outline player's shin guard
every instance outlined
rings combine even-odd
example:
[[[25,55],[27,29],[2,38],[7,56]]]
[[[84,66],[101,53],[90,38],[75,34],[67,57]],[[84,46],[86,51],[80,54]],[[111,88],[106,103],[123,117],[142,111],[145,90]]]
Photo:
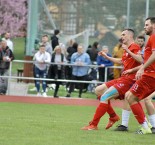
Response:
[[[92,121],[91,120],[90,125],[92,125],[97,126],[102,116],[106,113],[108,108],[108,104],[102,103],[101,102],[97,108]]]
[[[145,120],[145,116],[144,112],[140,103],[136,103],[138,104],[134,104],[130,106],[135,117],[139,123],[139,124],[143,124]]]

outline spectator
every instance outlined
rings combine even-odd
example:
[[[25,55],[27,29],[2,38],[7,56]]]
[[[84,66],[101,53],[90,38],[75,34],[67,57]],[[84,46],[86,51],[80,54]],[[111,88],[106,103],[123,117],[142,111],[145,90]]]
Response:
[[[10,48],[7,46],[7,41],[4,39],[3,38],[0,46],[0,76],[9,76],[9,72],[8,71],[10,66],[10,62],[14,59],[14,55]],[[3,90],[0,91],[0,93],[5,94],[6,94],[7,90],[8,82],[8,78],[4,78],[3,82],[5,82],[5,86],[3,86]],[[0,79],[2,79],[1,77]]]
[[[94,42],[92,48],[89,48],[87,51],[87,52],[89,55],[92,62],[92,64],[96,64],[96,60],[99,50],[99,46],[100,46],[98,42]]]
[[[34,73],[35,71],[35,77],[37,78],[41,78],[46,79],[47,74],[46,71],[47,73],[47,68],[48,64],[46,63],[50,63],[51,57],[49,53],[45,51],[45,45],[41,45],[38,52],[35,54],[33,59],[36,61],[35,64]],[[46,81],[44,80],[42,80],[42,84],[43,94],[44,97],[47,97],[46,90]],[[41,94],[40,89],[40,80],[36,80],[36,85],[35,83],[37,90],[37,96],[40,96],[41,95],[40,92]]]
[[[140,35],[136,38],[136,42],[141,48],[141,54],[143,55],[144,54],[145,42],[145,37],[141,35]]]
[[[56,63],[58,64],[51,64],[48,72],[48,77],[52,79],[56,79],[55,80],[64,78],[64,73],[65,75],[64,70],[64,66],[60,64],[65,63],[66,63],[66,59],[64,55],[61,51],[61,49],[59,45],[55,47],[54,52],[52,55],[52,57],[51,62]],[[55,83],[56,85],[55,89],[54,94],[53,96],[57,98],[60,96],[57,95],[59,88],[59,87],[61,83],[60,81],[55,81],[51,83]]]
[[[35,40],[35,41],[33,53],[34,55],[37,51],[38,53],[38,51],[40,47],[40,45],[44,45],[45,47],[45,51],[49,53],[51,58],[52,52],[53,51],[51,46],[51,44],[50,46],[48,35],[44,35],[41,37],[41,41],[40,43],[38,39]],[[37,90],[36,85],[36,80],[34,80],[35,86],[36,87],[31,88],[30,91],[36,91]],[[33,74],[34,78],[36,78],[35,73],[35,64],[33,67]],[[48,71],[48,66],[47,69]]]
[[[59,46],[59,40],[58,36],[60,32],[57,28],[55,31],[54,29],[54,34],[51,38],[51,45],[53,49],[53,51],[58,44]]]
[[[109,66],[113,66],[113,62],[112,62],[109,60],[105,58],[100,55],[98,55],[97,58],[97,63],[99,66],[98,70],[99,72],[99,81],[104,82],[105,82],[105,67]],[[108,46],[103,46],[102,49],[102,51],[106,53],[110,58],[112,56],[108,53],[109,49]],[[108,73],[107,74],[108,76],[106,77],[110,76],[109,73],[110,75],[110,70],[108,68]]]
[[[88,71],[89,67],[87,66],[83,66],[85,65],[89,65],[91,63],[90,58],[88,54],[84,52],[84,49],[82,45],[78,45],[78,47],[77,52],[73,53],[73,55],[71,57],[71,64],[74,64],[74,66],[72,66],[72,78],[70,79],[75,80],[85,80],[86,76],[88,75]],[[66,96],[66,97],[70,97],[71,93],[74,89],[74,87],[75,83],[71,83],[70,86],[68,93]],[[78,83],[79,85],[79,96],[81,99],[82,92],[84,85],[84,83]]]
[[[4,37],[7,43],[7,45],[12,52],[14,51],[14,48],[13,43],[10,39],[10,33],[8,32],[7,31],[4,35]]]
[[[61,49],[61,51],[64,55],[66,59],[67,56],[67,52],[65,44],[61,43],[59,45]]]
[[[113,49],[113,57],[116,58],[121,58],[123,54],[123,50],[124,51],[122,47],[122,43],[120,38],[119,40],[119,42]],[[120,77],[121,75],[122,69],[118,68],[114,68],[113,71],[113,78],[116,79]],[[114,66],[119,67],[117,66],[122,66],[120,64],[114,63]]]
[[[74,42],[71,47],[70,45],[67,49],[68,57],[67,55],[67,59],[70,63],[71,60],[71,57],[73,53],[77,52],[78,44],[79,43]]]
[[[48,35],[43,35],[41,39],[42,46],[43,45],[45,45],[45,51],[49,53],[51,56],[52,54],[52,48],[49,42],[49,40]]]
[[[67,55],[67,60],[70,64],[71,60],[71,57],[73,53],[77,52],[78,43],[74,42],[73,44],[73,40],[71,40],[70,45],[67,49],[68,57]],[[65,70],[66,74],[66,78],[68,79],[71,79],[72,73],[72,67],[68,65],[67,67],[66,65],[66,72]],[[67,82],[66,87],[67,89],[70,85],[70,82]]]
[[[89,54],[91,61],[92,64],[96,65],[97,64],[96,60],[97,62],[97,57],[99,50],[100,45],[99,44],[98,42],[94,42],[92,46],[92,48],[90,44],[88,47],[87,53]],[[97,70],[99,69],[95,68],[92,68],[91,71],[92,71],[94,75],[92,76],[94,76],[93,80],[97,80]],[[89,84],[89,92],[91,88],[91,86],[90,88],[91,84]]]

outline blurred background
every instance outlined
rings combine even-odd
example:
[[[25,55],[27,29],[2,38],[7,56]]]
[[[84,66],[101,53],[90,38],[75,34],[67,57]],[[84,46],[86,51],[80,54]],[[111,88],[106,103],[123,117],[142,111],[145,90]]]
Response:
[[[60,39],[63,43],[67,43],[71,39],[75,39],[80,42],[85,44],[86,50],[88,45],[93,43],[94,41],[98,41],[102,45],[106,45],[110,48],[110,52],[112,52],[112,49],[117,42],[121,32],[123,28],[130,27],[136,31],[136,35],[143,34],[144,21],[146,17],[150,16],[154,16],[155,12],[154,6],[155,2],[154,0],[97,0],[96,1],[92,0],[11,0],[0,0],[0,21],[1,27],[0,32],[1,34],[9,30],[13,38],[18,37],[26,37],[26,49],[25,51],[26,55],[31,55],[34,44],[37,39],[40,39],[41,35],[46,33],[52,36],[54,29],[59,29],[61,32]]]

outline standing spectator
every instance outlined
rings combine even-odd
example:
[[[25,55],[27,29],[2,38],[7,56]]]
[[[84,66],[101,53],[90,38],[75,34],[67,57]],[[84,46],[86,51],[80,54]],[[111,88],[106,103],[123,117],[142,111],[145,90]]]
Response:
[[[45,47],[45,51],[49,53],[51,57],[52,53],[52,50],[53,52],[51,45],[50,46],[48,35],[44,35],[41,37],[41,41],[40,43],[38,39],[35,40],[35,43],[33,53],[34,55],[37,51],[38,53],[38,51],[40,47],[40,45],[44,45]],[[36,80],[34,80],[35,88],[34,86],[31,90],[30,88],[30,91],[36,91],[37,90],[36,87]],[[35,65],[33,65],[33,74],[34,78],[36,78],[35,73]],[[48,72],[48,67],[47,70]]]
[[[47,68],[48,64],[46,63],[50,63],[51,57],[49,53],[45,51],[45,45],[41,45],[38,52],[35,54],[33,60],[34,58],[35,63],[34,70],[36,79],[37,78],[41,78],[46,79],[47,74],[46,71],[47,73]],[[44,97],[47,97],[46,90],[46,81],[44,80],[42,80],[42,84],[43,94]],[[40,93],[40,80],[36,80],[36,85],[35,83],[37,90],[37,96],[38,96],[42,95]]]
[[[98,42],[94,42],[91,48],[91,45],[88,46],[88,50],[86,52],[89,54],[91,62],[94,66],[95,65],[97,64],[96,60],[97,62],[97,54],[98,56],[99,48],[100,46]],[[93,72],[93,80],[97,80],[97,74],[98,68],[91,68],[91,72]],[[89,84],[88,89],[90,92],[93,88],[92,87],[92,84]]]
[[[51,56],[52,54],[52,48],[49,42],[49,40],[48,35],[43,35],[41,39],[42,46],[43,45],[45,45],[45,51],[49,53]]]
[[[113,49],[113,57],[116,58],[121,58],[123,54],[123,50],[124,51],[122,47],[122,43],[120,38],[119,40],[119,42]],[[113,78],[116,79],[120,77],[121,75],[122,69],[118,68],[114,68],[113,71]],[[122,66],[120,64],[114,63],[114,66],[119,67],[117,66]]]
[[[94,42],[91,48],[88,49],[87,52],[89,54],[92,64],[96,64],[97,54],[98,56],[99,48],[100,46],[98,42]]]
[[[67,52],[65,44],[61,43],[59,45],[61,49],[61,51],[64,55],[66,59],[67,56]]]
[[[7,43],[7,45],[12,52],[14,51],[14,48],[13,43],[10,39],[10,33],[8,32],[7,31],[4,35],[4,37]]]
[[[67,54],[68,52],[67,60],[69,64],[71,62],[71,58],[72,54],[74,54],[76,51],[77,53],[78,43],[74,42],[73,44],[73,40],[70,41],[70,45],[67,49]],[[66,74],[66,79],[71,79],[72,73],[72,67],[68,65],[67,67],[66,65],[66,72],[65,70]],[[68,88],[70,86],[70,82],[67,82],[66,84],[66,88]]]
[[[56,85],[54,92],[54,95],[52,95],[56,98],[60,97],[57,95],[59,88],[59,87],[62,82],[58,81],[56,80],[58,79],[63,79],[65,74],[64,70],[64,66],[60,64],[66,63],[66,59],[64,55],[61,50],[60,46],[59,45],[55,47],[54,52],[52,55],[52,57],[51,62],[53,63],[57,63],[55,64],[51,64],[48,72],[48,77],[52,79],[54,79],[57,81],[51,82],[53,83],[57,84]]]
[[[79,43],[74,42],[72,45],[67,48],[67,52],[68,54],[67,59],[69,63],[71,61],[71,57],[73,53],[77,52],[78,44]]]
[[[109,66],[113,66],[113,62],[112,62],[109,60],[105,58],[100,55],[98,55],[97,58],[97,63],[99,66],[98,70],[99,72],[99,81],[104,82],[105,82],[105,67]],[[107,54],[107,56],[112,57],[108,52],[109,52],[109,50],[108,46],[104,46],[101,48],[103,49],[101,50]],[[108,68],[108,71],[107,76],[108,74],[107,79],[109,75],[110,77],[109,73],[110,75],[110,71]]]
[[[54,34],[51,38],[51,45],[53,49],[53,51],[58,44],[59,46],[59,40],[58,36],[60,32],[57,28],[55,31],[54,29]]]
[[[10,63],[14,58],[13,52],[9,48],[7,45],[7,43],[5,39],[2,39],[2,41],[0,47],[0,76],[4,76],[2,75],[8,76],[9,74],[8,69],[9,71]],[[0,90],[0,93],[5,94],[6,94],[8,83],[8,78],[6,78],[2,79],[4,78],[0,78],[1,80],[3,79],[3,82],[5,82],[5,86],[3,86],[3,90]]]
[[[83,66],[85,65],[89,65],[91,63],[90,58],[88,54],[84,52],[84,49],[82,45],[78,45],[77,53],[76,51],[71,57],[71,64],[75,64],[72,67],[72,78],[70,79],[75,80],[85,80],[86,76],[88,75],[88,71],[89,67],[87,66]],[[71,93],[74,89],[74,87],[75,83],[71,83],[70,86],[68,93],[66,96],[66,97],[70,97]],[[84,87],[84,83],[78,83],[79,85],[79,97],[81,97],[83,88]]]

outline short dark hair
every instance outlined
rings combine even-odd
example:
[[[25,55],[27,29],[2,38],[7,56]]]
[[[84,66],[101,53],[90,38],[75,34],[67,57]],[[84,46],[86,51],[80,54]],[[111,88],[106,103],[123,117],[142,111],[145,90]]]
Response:
[[[145,37],[143,35],[139,35],[138,37],[137,35],[137,39],[143,39],[145,42]]]
[[[152,24],[155,24],[155,17],[148,17],[148,19],[147,17],[145,21],[150,20]]]
[[[54,32],[55,36],[56,35],[60,33],[59,29],[55,29]]]
[[[128,31],[132,33],[134,39],[135,35],[135,31],[131,28],[125,28],[123,31],[127,30]]]
[[[131,33],[135,34],[135,31],[131,28],[126,28],[122,31],[128,30],[127,31],[133,32]]]

